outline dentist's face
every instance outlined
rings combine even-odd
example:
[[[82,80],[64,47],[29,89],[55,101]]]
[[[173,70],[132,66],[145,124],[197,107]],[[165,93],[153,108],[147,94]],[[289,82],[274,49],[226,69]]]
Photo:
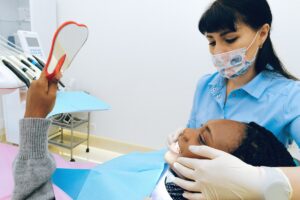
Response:
[[[245,130],[246,126],[240,122],[229,120],[212,120],[205,124],[199,129],[188,129],[190,128],[185,129],[183,133],[179,136],[178,141],[179,146],[180,150],[180,154],[185,157],[191,157],[202,158],[190,152],[188,148],[191,145],[206,145],[226,152],[230,153],[237,149],[241,143],[242,140],[245,134]]]
[[[211,54],[218,54],[223,53],[242,48],[248,47],[254,39],[257,32],[248,26],[243,23],[237,23],[236,30],[237,31],[227,30],[223,30],[219,32],[207,33],[206,32],[206,37],[209,43],[209,50]],[[254,57],[257,50],[261,45],[264,38],[263,36],[265,33],[260,32],[257,34],[259,34],[257,38],[247,52],[246,57],[249,61],[250,60]]]

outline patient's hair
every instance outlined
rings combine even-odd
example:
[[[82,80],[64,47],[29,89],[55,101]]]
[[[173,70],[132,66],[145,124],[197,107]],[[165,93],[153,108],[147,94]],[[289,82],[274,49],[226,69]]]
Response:
[[[237,157],[247,163],[254,166],[267,166],[271,167],[286,166],[295,166],[294,160],[285,147],[271,132],[257,124],[253,122],[249,122],[251,123],[246,124],[245,136],[242,140],[241,145],[234,151],[231,154]]]
[[[245,123],[245,129],[243,138],[241,138],[239,147],[230,153],[233,155],[244,161],[244,162],[254,166],[264,166],[275,167],[296,166],[292,157],[289,153],[285,147],[272,133],[266,129],[253,122]],[[182,195],[185,190],[171,182],[165,182],[165,186],[170,196],[174,200],[181,200],[185,199]],[[174,176],[178,176],[171,168],[170,171]]]

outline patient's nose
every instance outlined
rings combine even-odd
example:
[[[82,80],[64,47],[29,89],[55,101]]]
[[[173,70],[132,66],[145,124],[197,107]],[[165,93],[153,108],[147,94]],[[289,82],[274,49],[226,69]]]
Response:
[[[185,142],[188,142],[189,141],[189,137],[188,136],[184,134],[182,137]]]

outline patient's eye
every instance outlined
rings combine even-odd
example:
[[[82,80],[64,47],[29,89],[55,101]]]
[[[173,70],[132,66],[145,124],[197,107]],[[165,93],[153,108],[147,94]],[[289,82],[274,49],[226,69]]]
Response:
[[[205,136],[204,138],[203,134],[199,134],[198,140],[200,144],[202,144],[206,145]]]

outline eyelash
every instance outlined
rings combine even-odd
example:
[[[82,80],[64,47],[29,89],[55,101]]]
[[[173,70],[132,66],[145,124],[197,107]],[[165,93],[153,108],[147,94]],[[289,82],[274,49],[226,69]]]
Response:
[[[235,42],[238,38],[238,37],[230,39],[225,39],[225,41],[229,44],[231,44]],[[216,42],[210,42],[209,45],[211,46],[215,46],[216,44]]]
[[[199,142],[205,145],[206,144],[205,139],[203,136],[203,135],[200,134],[199,137]]]
[[[216,42],[210,42],[209,45],[211,46],[215,46]]]
[[[231,44],[235,42],[238,38],[236,37],[236,38],[228,39],[224,40],[228,43]]]

